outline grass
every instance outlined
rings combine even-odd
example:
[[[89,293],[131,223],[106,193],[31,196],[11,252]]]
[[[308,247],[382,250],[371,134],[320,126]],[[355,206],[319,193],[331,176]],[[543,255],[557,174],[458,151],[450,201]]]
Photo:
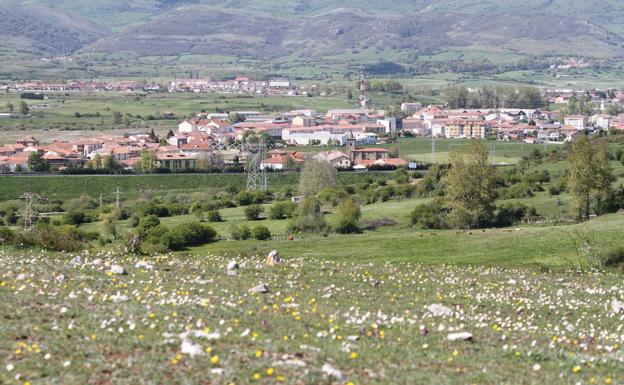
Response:
[[[329,258],[295,257],[287,254],[284,263],[273,267],[265,266],[261,257],[237,258],[242,267],[236,277],[224,274],[228,258],[207,255],[165,256],[148,260],[149,267],[135,265],[140,259],[108,253],[97,255],[82,254],[82,261],[73,267],[69,262],[75,255],[26,254],[1,252],[0,294],[3,298],[0,381],[4,383],[106,383],[131,384],[144,382],[176,384],[201,383],[375,384],[420,383],[453,384],[476,383],[620,383],[624,370],[620,361],[624,341],[617,331],[620,321],[609,305],[623,290],[621,276],[613,273],[544,273],[533,270],[478,267],[426,266],[412,261],[391,262],[381,254],[374,260],[357,256]],[[465,331],[473,334],[473,341],[448,341],[448,334]],[[437,316],[426,309],[434,303],[446,306],[453,315]],[[263,283],[270,289],[268,294],[252,294],[247,289]],[[112,263],[126,268],[127,276],[109,273]]]

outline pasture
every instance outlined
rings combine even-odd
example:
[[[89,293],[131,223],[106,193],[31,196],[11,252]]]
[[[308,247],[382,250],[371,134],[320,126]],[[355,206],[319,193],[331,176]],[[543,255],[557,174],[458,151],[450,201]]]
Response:
[[[525,269],[443,265],[429,266],[410,261],[390,262],[382,249],[374,261],[360,256],[325,258],[288,256],[278,266],[264,266],[262,256],[235,257],[240,267],[236,275],[226,275],[226,266],[233,257],[219,257],[204,253],[182,257],[162,256],[146,260],[109,253],[60,255],[1,253],[0,293],[3,297],[0,382],[10,384],[107,383],[124,384],[149,383],[186,384],[190,383],[385,384],[389,383],[442,384],[494,383],[620,384],[623,377],[621,323],[624,289],[620,275],[606,272],[576,273],[544,273]],[[253,293],[248,289],[264,283],[268,293]]]

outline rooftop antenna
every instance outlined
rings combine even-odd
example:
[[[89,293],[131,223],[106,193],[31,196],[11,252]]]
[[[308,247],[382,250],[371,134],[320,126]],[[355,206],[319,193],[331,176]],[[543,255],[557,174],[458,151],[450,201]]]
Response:
[[[261,137],[258,143],[252,143],[247,139],[245,146],[246,158],[246,171],[248,176],[247,183],[247,191],[256,191],[261,190],[263,191],[267,189],[267,180],[266,169],[260,166],[262,162],[266,157],[266,145],[263,138]]]

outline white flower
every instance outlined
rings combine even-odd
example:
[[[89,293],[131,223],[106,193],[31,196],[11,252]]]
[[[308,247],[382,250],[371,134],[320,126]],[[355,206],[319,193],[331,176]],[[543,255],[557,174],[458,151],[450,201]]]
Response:
[[[69,367],[71,365],[71,361],[68,360],[63,363],[63,367]]]
[[[12,364],[7,364],[6,366],[6,370],[10,372],[11,371],[14,369],[14,365]]]
[[[534,372],[535,371],[536,372],[540,370],[541,369],[541,365],[537,363],[535,364],[534,364],[532,368]]]

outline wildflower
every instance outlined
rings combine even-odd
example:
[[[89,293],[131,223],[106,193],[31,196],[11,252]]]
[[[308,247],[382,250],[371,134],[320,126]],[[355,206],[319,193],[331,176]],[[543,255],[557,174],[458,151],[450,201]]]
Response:
[[[356,352],[352,352],[350,355],[351,358],[354,359],[358,358],[358,354]]]
[[[255,380],[259,380],[261,377],[261,375],[260,374],[256,372],[257,373],[254,373],[252,378]]]
[[[575,373],[579,373],[581,371],[581,367],[577,365],[578,366],[574,366],[572,369],[572,372]]]
[[[258,358],[262,357],[263,353],[261,350],[256,350],[255,353],[255,357]]]
[[[219,357],[215,355],[210,358],[210,360],[211,364],[216,365],[219,361]]]
[[[267,376],[272,376],[274,372],[274,369],[271,367],[269,367],[266,371]]]

